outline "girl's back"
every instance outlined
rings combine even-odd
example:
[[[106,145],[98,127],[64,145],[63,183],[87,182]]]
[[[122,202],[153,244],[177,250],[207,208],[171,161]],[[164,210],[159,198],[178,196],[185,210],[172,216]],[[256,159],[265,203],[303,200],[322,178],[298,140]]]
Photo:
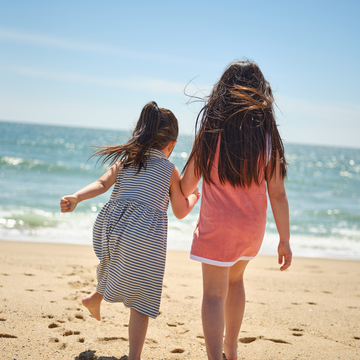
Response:
[[[169,204],[169,187],[171,174],[174,166],[160,150],[152,149],[149,152],[148,158],[145,166],[138,173],[138,169],[132,166],[124,169],[120,168],[115,186],[111,196],[110,201],[117,199],[118,200],[123,200],[130,199],[146,205],[151,208],[162,212],[166,212]]]
[[[218,167],[220,147],[220,140],[215,153],[214,164],[210,175],[211,183],[203,182],[200,215],[194,231],[194,238],[191,251],[191,258],[200,261],[223,266],[230,266],[239,260],[247,260],[251,259],[258,253],[263,239],[266,222],[267,201],[266,190],[266,185],[264,177],[264,171],[259,175],[260,185],[254,183],[248,187],[233,187],[230,183],[226,182],[222,184],[218,175]]]

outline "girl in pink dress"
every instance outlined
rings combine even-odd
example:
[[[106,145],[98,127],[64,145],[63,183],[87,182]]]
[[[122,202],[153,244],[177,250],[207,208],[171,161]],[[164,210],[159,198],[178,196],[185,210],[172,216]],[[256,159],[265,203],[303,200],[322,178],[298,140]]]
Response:
[[[270,85],[265,79],[256,63],[249,61],[231,63],[214,87],[205,105],[199,113],[196,124],[198,131],[189,159],[185,166],[180,185],[185,197],[193,192],[202,176],[203,180],[201,207],[193,238],[190,258],[202,262],[203,283],[202,322],[208,358],[214,360],[221,360],[223,350],[227,360],[237,359],[237,343],[245,306],[245,294],[243,280],[243,275],[248,262],[256,256],[260,248],[265,232],[267,204],[267,190],[279,235],[278,260],[282,271],[290,267],[292,255],[289,243],[290,235],[288,202],[284,185],[287,167],[284,155],[284,147],[277,128],[273,108],[273,97]]]

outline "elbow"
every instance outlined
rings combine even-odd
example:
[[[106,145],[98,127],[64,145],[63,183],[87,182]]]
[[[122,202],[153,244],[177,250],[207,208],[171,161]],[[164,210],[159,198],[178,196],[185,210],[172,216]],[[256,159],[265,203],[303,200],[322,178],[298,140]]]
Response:
[[[288,201],[287,197],[286,192],[276,192],[274,193],[269,193],[270,202],[273,204],[277,203],[278,204],[285,203],[289,202]]]
[[[185,218],[187,214],[188,213],[182,212],[174,212],[175,217],[180,220]]]
[[[108,188],[105,183],[106,182],[104,182],[101,180],[97,180],[97,183],[99,187],[103,193],[107,191],[108,189]]]

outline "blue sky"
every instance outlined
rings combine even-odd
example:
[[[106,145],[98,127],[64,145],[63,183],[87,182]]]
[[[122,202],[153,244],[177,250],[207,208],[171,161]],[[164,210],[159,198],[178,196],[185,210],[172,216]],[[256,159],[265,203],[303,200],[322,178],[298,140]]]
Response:
[[[0,0],[0,120],[62,125],[125,129],[132,128],[144,104],[154,99],[160,107],[170,108],[178,118],[181,133],[193,134],[196,115],[200,104],[187,104],[189,98],[184,95],[185,85],[191,81],[186,90],[189,94],[206,95],[221,75],[224,69],[231,61],[245,57],[255,60],[272,86],[278,107],[277,114],[281,134],[285,142],[341,146],[360,147],[360,74],[359,19],[360,1],[221,1],[98,1],[54,1]]]

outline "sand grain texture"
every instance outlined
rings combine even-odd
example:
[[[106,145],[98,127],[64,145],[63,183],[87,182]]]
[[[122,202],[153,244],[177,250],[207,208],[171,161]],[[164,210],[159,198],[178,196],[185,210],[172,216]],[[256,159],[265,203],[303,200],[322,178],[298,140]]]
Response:
[[[94,320],[81,304],[81,299],[96,288],[95,275],[97,260],[90,246],[86,246],[0,241],[0,360],[45,359],[80,359],[120,360],[128,351],[128,310],[121,304],[102,303],[102,322]],[[295,258],[292,267],[284,273],[280,273],[275,257],[259,256],[250,263],[245,274],[247,302],[242,330],[239,337],[239,359],[265,360],[270,359],[327,359],[360,359],[360,261],[350,261],[301,258]],[[200,310],[202,289],[200,264],[189,259],[189,253],[170,251],[168,257],[160,314],[157,320],[151,320],[142,359],[207,359],[202,331]]]

